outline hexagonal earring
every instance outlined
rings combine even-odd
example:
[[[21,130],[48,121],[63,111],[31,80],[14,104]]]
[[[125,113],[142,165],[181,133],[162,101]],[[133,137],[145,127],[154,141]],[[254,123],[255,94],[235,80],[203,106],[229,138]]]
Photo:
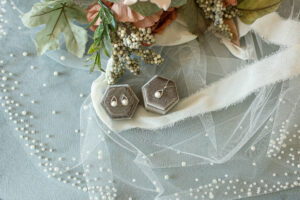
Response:
[[[108,87],[105,92],[102,98],[101,103],[102,106],[111,119],[128,119],[132,118],[135,112],[139,102],[139,100],[129,85],[125,84],[123,85],[113,85]]]
[[[144,103],[146,110],[154,112],[161,114],[165,114],[171,110],[178,102],[179,101],[179,97],[176,86],[175,82],[169,79],[159,76],[156,75],[142,87],[143,99],[144,97]]]

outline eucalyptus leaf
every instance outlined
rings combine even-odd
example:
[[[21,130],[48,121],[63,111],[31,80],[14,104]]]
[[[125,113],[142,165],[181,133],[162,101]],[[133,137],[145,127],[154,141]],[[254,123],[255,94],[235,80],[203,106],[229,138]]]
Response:
[[[38,55],[42,55],[48,50],[54,50],[59,49],[59,39],[61,34],[63,33],[65,39],[66,45],[67,50],[77,56],[82,57],[85,51],[85,46],[87,42],[87,31],[83,28],[73,23],[72,20],[76,20],[81,23],[85,23],[85,13],[83,9],[71,1],[69,0],[58,0],[54,1],[49,1],[40,3],[36,3],[28,13],[24,14],[21,18],[24,25],[30,28],[38,26],[45,24],[45,28],[37,34],[35,42],[37,50]]]
[[[257,19],[269,13],[276,11],[277,9],[280,5],[282,1],[283,0],[239,0],[237,8],[241,14],[240,18],[242,22],[246,23],[247,24],[251,24]]]
[[[130,6],[131,9],[138,13],[142,14],[144,16],[150,16],[157,12],[161,10],[157,5],[150,2],[140,2],[140,1]]]
[[[187,0],[187,3],[179,9],[179,14],[184,17],[183,18],[185,21],[190,32],[196,35],[200,36],[207,30],[208,26],[208,24],[204,17],[200,8],[196,3],[194,0]]]
[[[114,3],[119,3],[121,1],[119,0],[107,0]]]
[[[179,7],[187,3],[187,0],[172,0],[171,3],[170,7]]]

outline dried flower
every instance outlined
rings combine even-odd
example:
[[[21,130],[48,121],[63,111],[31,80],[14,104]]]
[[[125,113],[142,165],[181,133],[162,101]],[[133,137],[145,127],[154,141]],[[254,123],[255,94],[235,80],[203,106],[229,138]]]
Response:
[[[154,34],[159,34],[163,32],[168,25],[174,21],[177,17],[177,10],[174,8],[169,8],[168,10],[163,12],[158,22],[157,22],[151,27],[153,35]]]
[[[129,22],[131,23],[138,28],[146,28],[151,27],[152,30],[154,34],[156,33],[160,33],[164,30],[166,26],[176,19],[177,15],[176,9],[174,8],[170,8],[166,11],[162,11],[162,10],[150,16],[146,16],[146,17],[138,13],[133,10],[127,5],[124,5],[126,1],[117,3],[112,3],[107,1],[103,1],[104,4],[112,10],[114,14],[116,19],[120,22],[125,22],[123,23]],[[89,22],[93,21],[97,15],[101,7],[98,3],[89,6],[87,12],[87,18]],[[94,25],[89,28],[93,31],[94,31],[99,25],[101,21],[100,17],[95,23]]]
[[[160,17],[163,12],[164,11],[160,11],[156,13],[155,13],[151,16],[146,16],[146,17],[138,13],[133,10],[127,5],[126,6],[123,2],[119,2],[112,5],[111,9],[114,13],[116,18],[119,22],[130,22],[134,25],[139,28],[144,28],[153,26],[158,20],[159,22]]]
[[[227,6],[231,5],[232,6],[236,6],[237,4],[237,0],[223,0],[224,5]]]
[[[113,3],[105,1],[102,0],[103,3],[112,10],[114,14],[116,19],[120,22],[129,22],[133,23],[133,25],[139,28],[145,28],[150,27],[154,25],[160,20],[160,16],[162,15],[163,11],[160,11],[156,13],[151,16],[146,16],[146,17],[134,11],[127,5],[126,5],[122,2],[117,3]],[[87,10],[87,18],[90,23],[94,20],[98,13],[101,8],[101,6],[97,3],[90,5]],[[100,17],[95,23],[94,25],[89,28],[93,31],[99,26],[99,25],[101,21]]]

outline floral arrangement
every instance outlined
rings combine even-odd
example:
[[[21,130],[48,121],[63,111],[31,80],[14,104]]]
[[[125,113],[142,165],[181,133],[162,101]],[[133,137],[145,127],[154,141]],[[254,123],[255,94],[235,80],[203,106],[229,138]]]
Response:
[[[158,65],[163,62],[163,58],[151,48],[155,41],[156,35],[163,34],[170,24],[179,19],[183,21],[188,31],[196,36],[200,36],[207,31],[213,32],[216,36],[224,38],[239,46],[239,37],[238,30],[236,26],[236,19],[239,18],[243,23],[250,24],[259,18],[267,14],[276,10],[279,6],[282,0],[100,0],[96,1],[90,0],[47,0],[35,4],[30,11],[21,17],[24,25],[31,28],[45,24],[43,29],[37,33],[35,42],[38,55],[44,54],[47,50],[54,50],[60,47],[59,43],[61,34],[63,34],[67,51],[79,57],[83,57],[86,51],[86,47],[88,40],[88,28],[94,32],[93,40],[93,44],[88,47],[89,61],[91,61],[91,72],[97,67],[99,70],[104,71],[101,62],[102,51],[109,58],[109,64],[110,70],[106,69],[108,84],[114,84],[122,76],[127,69],[135,74],[140,74],[140,62],[142,61],[148,64]],[[80,25],[81,24],[89,24],[88,26]]]

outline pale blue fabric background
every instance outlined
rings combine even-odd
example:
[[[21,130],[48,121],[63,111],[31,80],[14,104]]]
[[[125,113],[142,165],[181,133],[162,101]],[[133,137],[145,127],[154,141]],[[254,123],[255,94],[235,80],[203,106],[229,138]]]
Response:
[[[37,120],[33,120],[32,123],[37,130],[55,135],[55,139],[51,141],[67,155],[77,155],[80,149],[78,145],[74,145],[79,140],[79,136],[74,136],[74,130],[79,128],[79,110],[82,103],[89,93],[91,83],[100,73],[89,74],[87,70],[75,69],[67,68],[47,56],[36,57],[32,38],[32,32],[24,28],[21,23],[17,18],[17,12],[8,5],[6,7],[8,11],[4,16],[10,23],[3,25],[8,35],[0,40],[0,59],[4,60],[4,69],[12,72],[16,75],[10,79],[10,85],[15,79],[21,82],[17,91],[9,92],[9,96],[20,100],[23,104],[21,109],[25,109],[37,115]],[[54,179],[48,179],[45,173],[40,170],[36,165],[36,160],[30,157],[22,142],[15,131],[15,124],[8,120],[8,116],[4,112],[4,108],[0,107],[0,200],[88,200],[88,194],[78,190],[68,185],[63,184]],[[300,199],[300,189],[296,189],[285,191],[247,199],[268,200],[296,200]],[[16,3],[22,6],[22,10],[28,11],[34,1],[20,1]],[[61,73],[57,78],[52,75],[55,70]],[[29,57],[23,57],[22,54],[25,50],[29,53]],[[52,110],[57,110],[58,114],[54,117],[51,113]],[[24,99],[19,97],[20,92],[24,92],[25,95]],[[32,105],[29,101],[36,100],[38,104]],[[37,67],[33,70],[29,67],[32,65]],[[22,31],[17,29],[18,25],[22,27]],[[84,98],[79,97],[80,93],[84,94]],[[9,56],[10,53],[14,53],[14,57]],[[46,87],[41,85],[46,82]]]

